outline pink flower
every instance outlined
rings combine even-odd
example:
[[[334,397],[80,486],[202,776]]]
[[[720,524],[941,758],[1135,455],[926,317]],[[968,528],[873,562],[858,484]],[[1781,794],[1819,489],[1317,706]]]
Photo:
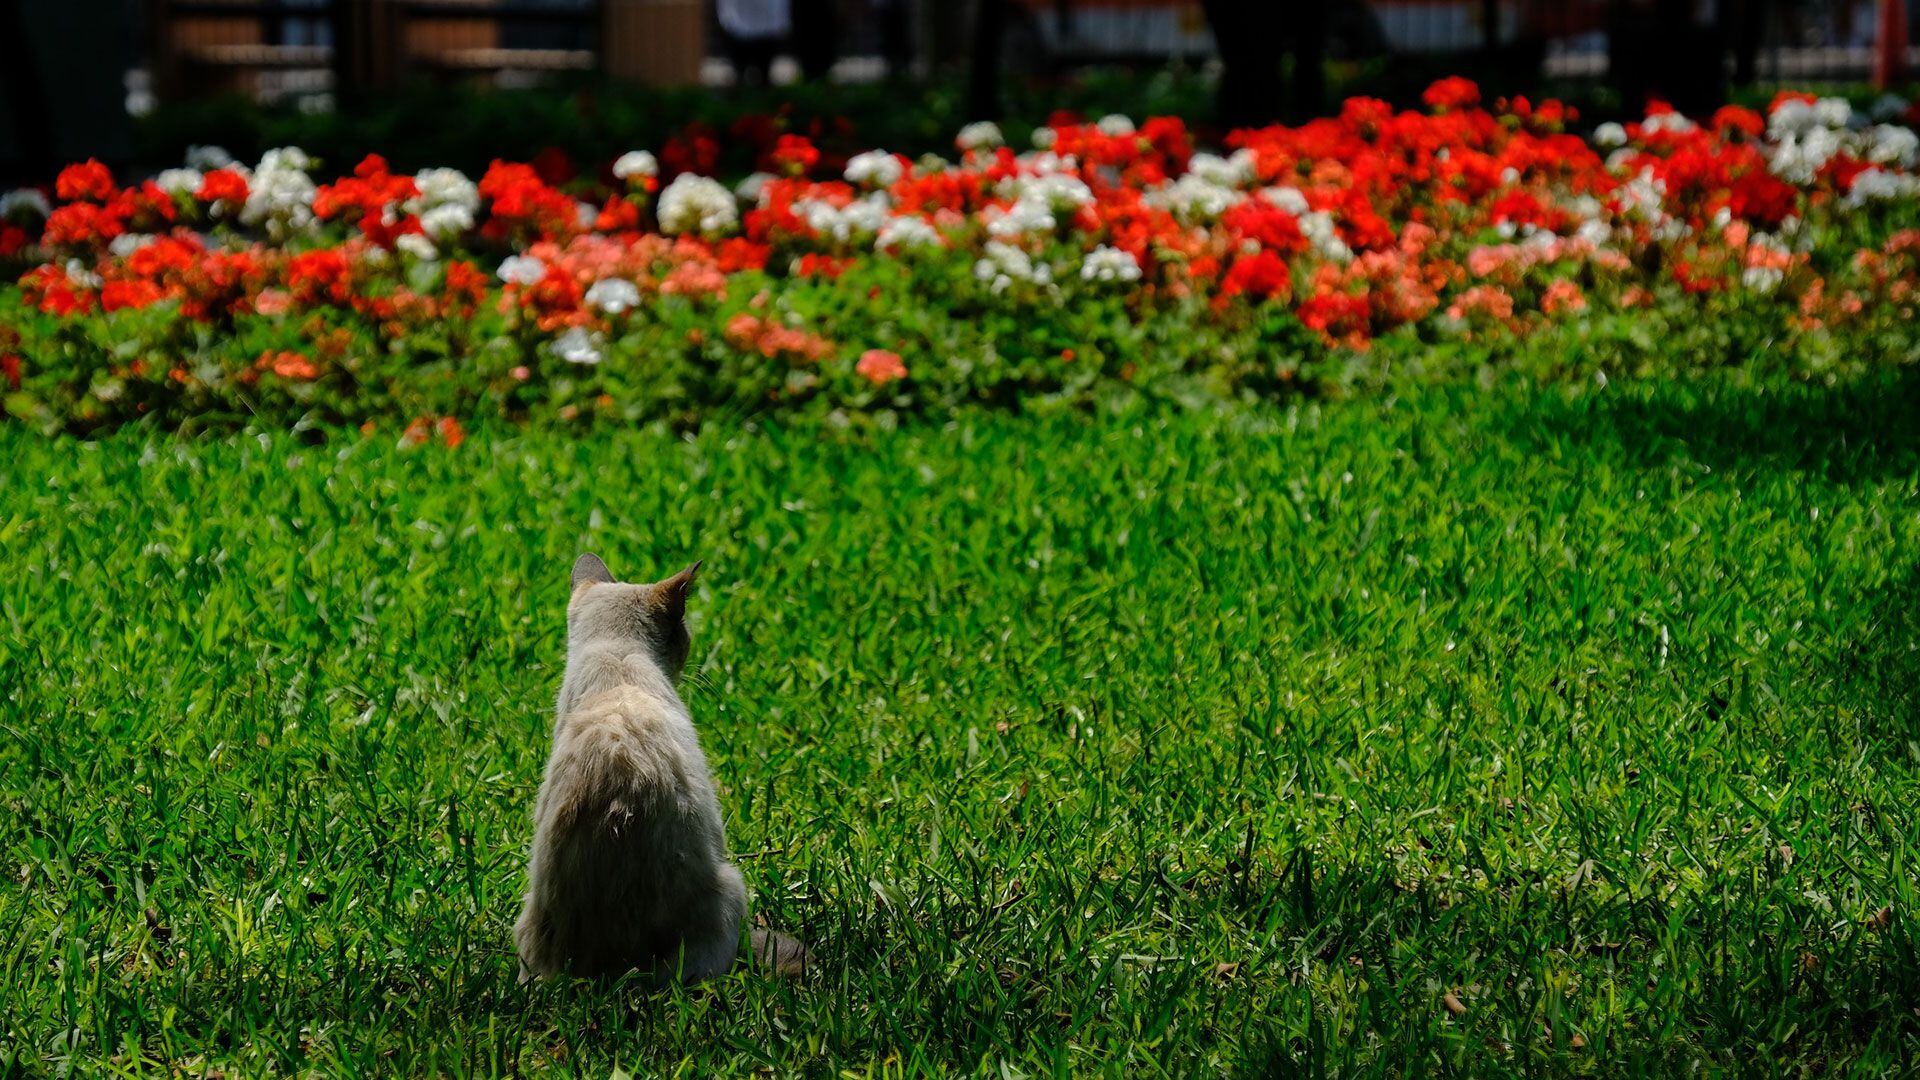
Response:
[[[1574,314],[1583,311],[1587,306],[1587,301],[1577,284],[1569,280],[1559,279],[1549,285],[1544,294],[1541,307],[1543,312],[1550,316],[1558,316]]]
[[[255,298],[254,307],[259,314],[269,316],[279,316],[288,312],[292,305],[292,296],[285,289],[267,288],[260,291]]]
[[[856,372],[877,387],[908,377],[908,371],[901,357],[892,351],[877,349],[869,349],[862,353],[856,364]]]

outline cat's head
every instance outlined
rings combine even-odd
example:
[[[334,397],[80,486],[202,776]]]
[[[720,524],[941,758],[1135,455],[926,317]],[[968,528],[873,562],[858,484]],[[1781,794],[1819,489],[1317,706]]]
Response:
[[[646,643],[656,661],[669,678],[677,681],[687,659],[690,643],[685,624],[685,606],[699,562],[657,583],[624,583],[615,580],[599,556],[589,553],[579,556],[572,570],[572,592],[568,610],[569,648],[575,649],[601,642],[636,640]]]

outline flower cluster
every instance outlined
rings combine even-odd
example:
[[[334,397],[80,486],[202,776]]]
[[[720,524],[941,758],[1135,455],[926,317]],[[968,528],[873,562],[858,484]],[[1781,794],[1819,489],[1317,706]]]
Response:
[[[596,180],[565,179],[545,163],[495,162],[477,181],[449,168],[397,175],[375,155],[328,183],[299,149],[274,150],[249,167],[210,147],[152,179],[124,184],[96,161],[66,168],[49,189],[0,194],[0,259],[18,267],[18,285],[0,300],[59,320],[141,318],[116,330],[126,355],[164,352],[191,338],[204,362],[167,368],[178,385],[361,382],[359,352],[412,350],[427,364],[509,361],[499,394],[519,393],[545,357],[570,372],[646,365],[640,341],[667,321],[695,361],[730,371],[770,364],[762,394],[779,400],[838,384],[852,403],[898,400],[933,372],[979,369],[921,355],[874,310],[886,293],[920,283],[960,315],[1091,305],[1127,325],[1174,317],[1266,328],[1287,317],[1321,348],[1359,352],[1396,333],[1429,342],[1497,340],[1652,304],[1770,313],[1793,332],[1910,316],[1920,140],[1908,126],[1868,120],[1844,101],[1783,92],[1764,113],[1732,106],[1692,119],[1657,104],[1639,121],[1576,134],[1571,108],[1519,98],[1487,103],[1469,80],[1436,82],[1416,112],[1357,97],[1331,118],[1232,133],[1219,153],[1200,151],[1179,119],[1056,118],[1020,153],[990,124],[961,131],[953,158],[909,159],[877,149],[835,161],[798,133],[755,132],[762,169],[733,187],[699,171],[716,160],[717,135],[693,131],[660,150],[620,153]],[[275,344],[228,363],[193,325]],[[806,325],[793,297],[841,290],[819,325]],[[110,385],[130,370],[104,358],[86,386]],[[1271,366],[1297,367],[1303,345],[1295,341]],[[1042,386],[1050,377],[1023,367],[1015,383]],[[1115,356],[1111,372],[1131,379],[1134,365]],[[24,365],[53,364],[26,343]],[[1047,346],[1069,356],[1085,342]]]

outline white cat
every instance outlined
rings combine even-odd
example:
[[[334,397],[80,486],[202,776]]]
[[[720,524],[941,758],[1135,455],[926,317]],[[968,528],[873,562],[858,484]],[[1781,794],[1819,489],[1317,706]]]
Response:
[[[574,565],[568,616],[568,656],[551,753],[538,799],[527,896],[515,932],[523,977],[616,975],[633,968],[652,972],[657,980],[699,980],[726,973],[735,961],[748,904],[742,876],[727,858],[719,802],[688,711],[675,689],[690,646],[684,622],[686,598],[698,563],[657,584],[616,583],[599,557],[585,553]],[[769,935],[755,932],[756,952]]]

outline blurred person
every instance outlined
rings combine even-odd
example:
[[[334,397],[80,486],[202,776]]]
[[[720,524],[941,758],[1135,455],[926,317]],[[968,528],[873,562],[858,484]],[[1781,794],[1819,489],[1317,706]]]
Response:
[[[739,84],[767,85],[771,84],[771,66],[781,47],[792,31],[791,0],[716,0],[716,12],[730,61],[734,66]]]

